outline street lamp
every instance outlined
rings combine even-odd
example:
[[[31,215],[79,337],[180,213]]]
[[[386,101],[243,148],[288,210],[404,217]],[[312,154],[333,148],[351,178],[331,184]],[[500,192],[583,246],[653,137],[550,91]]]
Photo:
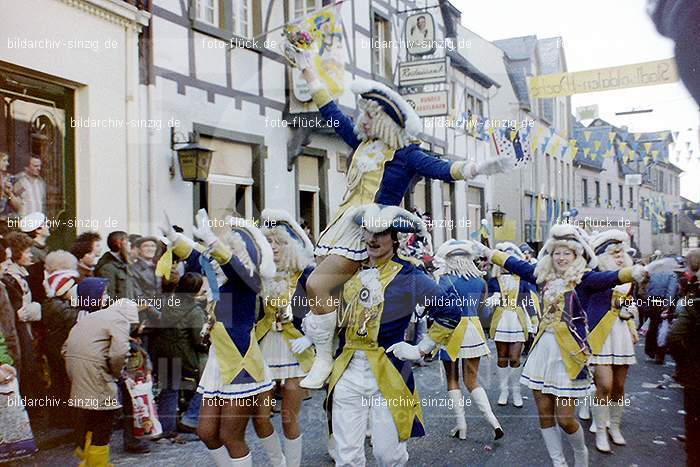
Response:
[[[177,141],[175,129],[171,126],[171,149],[177,152],[181,176],[183,181],[200,182],[207,182],[213,153],[214,151],[199,144],[199,138],[196,132],[191,132],[188,141]],[[174,177],[174,171],[171,165],[171,177]],[[185,145],[176,149],[175,145]]]
[[[502,227],[504,223],[505,213],[500,210],[500,205],[498,205],[497,210],[493,211],[492,214],[492,218],[493,226],[496,227]]]

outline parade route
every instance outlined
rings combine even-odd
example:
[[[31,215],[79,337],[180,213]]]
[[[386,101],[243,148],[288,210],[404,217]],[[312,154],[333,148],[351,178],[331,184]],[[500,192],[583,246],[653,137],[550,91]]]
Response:
[[[491,430],[473,405],[466,407],[468,422],[468,439],[462,441],[447,436],[453,425],[453,416],[447,407],[441,407],[436,403],[424,410],[427,436],[409,441],[410,466],[540,466],[551,465],[538,428],[536,411],[531,394],[523,387],[524,406],[521,410],[512,406],[502,407],[496,404],[497,392],[494,359],[483,359],[480,377],[506,434],[501,440],[493,443]],[[623,431],[628,444],[624,447],[613,446],[613,454],[602,454],[595,451],[594,436],[587,431],[590,421],[583,422],[590,454],[590,464],[622,467],[662,465],[675,466],[685,465],[686,458],[682,442],[677,438],[684,433],[682,410],[682,388],[670,378],[676,368],[669,358],[663,367],[646,361],[642,340],[636,347],[638,364],[631,368],[625,392],[631,403],[623,418]],[[152,453],[136,455],[124,453],[121,446],[121,432],[115,432],[112,441],[112,461],[115,466],[142,466],[157,467],[195,465],[212,465],[203,444],[192,435],[186,435],[191,441],[183,445],[150,443]],[[301,417],[301,423],[304,440],[302,466],[333,466],[325,447],[325,427],[321,408],[322,392],[315,391],[311,400],[305,402]],[[421,397],[425,400],[439,401],[445,398],[444,379],[439,361],[415,370]],[[76,462],[68,445],[57,448],[40,452],[21,466],[70,465]],[[269,465],[261,446],[250,424],[246,437],[253,452],[254,466]],[[368,446],[367,465],[376,465]],[[277,431],[281,430],[278,414],[273,421]],[[567,460],[573,465],[572,453],[566,450]],[[488,341],[493,354],[493,342]]]

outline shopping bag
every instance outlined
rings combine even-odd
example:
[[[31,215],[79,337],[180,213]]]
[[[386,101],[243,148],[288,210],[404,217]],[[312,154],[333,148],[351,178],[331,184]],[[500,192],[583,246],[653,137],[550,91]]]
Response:
[[[651,319],[647,318],[642,326],[639,330],[639,332],[638,332],[640,336],[645,336],[647,333],[649,329],[650,325],[650,320]]]
[[[668,336],[670,328],[669,320],[665,319],[661,323],[658,330],[657,337],[657,345],[659,348],[663,348],[667,346],[668,342]]]
[[[133,435],[137,438],[151,438],[160,435],[163,430],[157,414],[153,393],[153,385],[152,380],[135,382],[133,379],[126,379],[126,385],[131,398],[133,410]]]
[[[0,463],[27,457],[35,453],[37,449],[29,419],[19,392],[18,381],[15,377],[10,383],[0,385]]]

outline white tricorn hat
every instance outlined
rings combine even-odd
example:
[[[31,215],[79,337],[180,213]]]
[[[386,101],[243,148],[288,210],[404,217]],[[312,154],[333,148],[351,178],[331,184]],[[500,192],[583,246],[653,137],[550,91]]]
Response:
[[[351,89],[353,93],[358,94],[365,99],[377,102],[385,113],[401,127],[404,128],[407,134],[412,137],[417,136],[422,130],[422,124],[420,119],[411,105],[399,94],[384,84],[374,81],[362,79],[357,79],[351,85]]]
[[[264,234],[275,229],[282,229],[291,239],[295,241],[306,254],[313,256],[314,247],[311,241],[305,231],[289,213],[283,210],[267,208],[261,213],[262,227],[261,229]]]
[[[421,218],[398,206],[390,206],[373,203],[360,206],[355,210],[353,217],[354,222],[366,230],[373,233],[379,233],[389,229],[404,233],[420,233],[427,239],[427,233],[425,224]]]
[[[578,227],[570,224],[555,224],[550,229],[550,235],[541,251],[539,252],[538,259],[542,259],[545,255],[550,255],[556,247],[563,246],[575,251],[577,255],[582,255],[590,269],[594,269],[597,265],[597,258],[592,248],[587,239],[587,234]]]
[[[435,255],[436,257],[444,259],[450,256],[466,256],[473,259],[479,256],[479,252],[473,242],[469,240],[456,240],[452,239],[443,243],[438,249]]]
[[[501,242],[495,245],[495,249],[509,253],[517,258],[522,260],[524,256],[522,250],[518,246],[511,242]]]
[[[630,239],[628,234],[623,231],[615,229],[605,231],[601,232],[591,239],[590,243],[596,255],[601,255],[605,253],[607,248],[612,245],[621,245],[626,252],[629,252],[630,248]]]
[[[271,278],[275,276],[276,272],[276,267],[274,262],[272,249],[269,243],[263,234],[253,221],[238,217],[229,216],[225,218],[226,225],[230,227],[232,233],[237,233],[243,241],[243,246],[255,267],[258,274],[264,278]]]

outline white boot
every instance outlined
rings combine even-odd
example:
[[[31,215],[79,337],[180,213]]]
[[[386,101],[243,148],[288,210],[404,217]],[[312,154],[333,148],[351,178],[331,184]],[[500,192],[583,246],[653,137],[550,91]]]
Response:
[[[271,435],[265,438],[259,438],[267,454],[270,466],[277,467],[283,467],[287,466],[285,457],[283,453],[281,444],[276,432],[274,430]]]
[[[219,448],[215,449],[209,449],[208,452],[216,467],[228,467],[230,463],[230,457],[227,449],[225,445],[223,445]]]
[[[333,349],[333,337],[336,325],[336,311],[322,315],[316,315],[312,313],[308,313],[304,320],[305,335],[315,344],[316,355],[312,366],[308,374],[300,383],[301,387],[309,389],[321,389],[332,370],[333,359],[332,355]]]
[[[286,461],[288,467],[299,467],[301,462],[302,454],[302,434],[300,436],[294,439],[288,439],[285,437],[285,444],[284,448]]]
[[[542,428],[540,429],[545,442],[546,447],[554,467],[568,467],[563,452],[561,437],[559,428],[556,425],[548,428]]]
[[[253,466],[252,459],[252,455],[250,451],[247,455],[241,458],[232,458],[229,460],[230,464],[228,464],[232,467],[251,467]]]
[[[520,380],[521,367],[512,367],[510,379],[513,398],[513,405],[517,408],[523,408],[523,401],[521,393]]]
[[[461,389],[448,390],[448,394],[453,404],[453,411],[456,418],[456,426],[451,430],[450,435],[463,440],[466,439],[467,425],[465,417],[464,402],[463,395]]]
[[[494,430],[495,434],[494,440],[500,439],[504,434],[500,424],[493,412],[485,390],[481,387],[476,387],[471,393],[471,397],[484,417]]]
[[[609,453],[612,451],[609,443],[607,431],[607,423],[609,416],[608,407],[603,400],[600,404],[596,403],[591,407],[592,414],[596,427],[595,440],[597,449],[602,452]]]
[[[584,433],[582,428],[580,425],[577,431],[571,434],[567,434],[567,438],[573,449],[574,453],[574,467],[588,467],[589,463],[588,458],[588,451],[585,442]]]
[[[500,390],[498,401],[498,405],[507,405],[508,401],[508,383],[509,377],[511,372],[510,367],[498,367],[498,365],[496,370],[499,382],[499,386]]]
[[[619,445],[625,445],[626,441],[622,434],[620,430],[622,415],[623,415],[624,407],[623,403],[613,402],[609,407],[610,421],[610,425],[609,432],[611,437],[614,444]]]
[[[596,390],[595,385],[591,385],[588,391],[587,395],[581,398],[581,405],[579,406],[579,410],[578,415],[581,420],[590,420],[591,416],[590,408],[591,402],[595,396]]]

